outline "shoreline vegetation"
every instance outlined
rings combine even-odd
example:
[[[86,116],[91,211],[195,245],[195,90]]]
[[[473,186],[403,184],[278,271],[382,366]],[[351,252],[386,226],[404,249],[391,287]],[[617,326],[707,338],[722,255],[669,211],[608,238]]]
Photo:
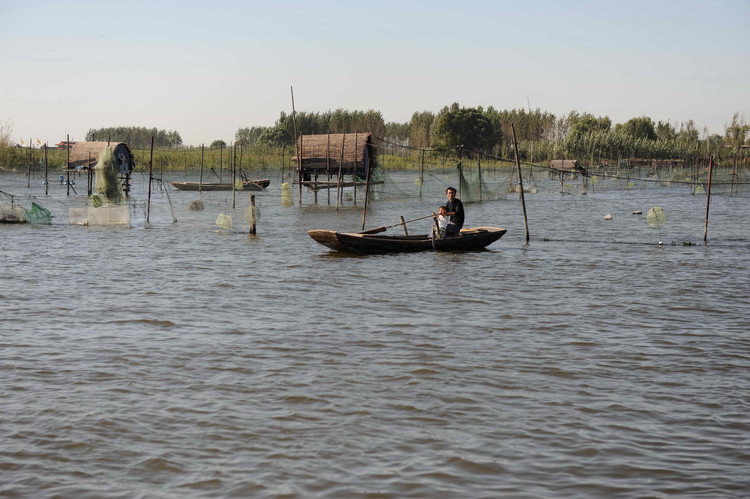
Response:
[[[339,110],[322,113],[298,113],[293,117],[282,112],[273,127],[238,128],[233,141],[215,140],[210,145],[184,146],[178,132],[141,127],[125,127],[90,129],[85,137],[87,141],[104,140],[127,143],[133,153],[137,170],[147,170],[151,155],[150,144],[154,140],[153,169],[176,171],[221,170],[230,169],[233,163],[239,170],[277,170],[290,171],[294,170],[295,132],[303,135],[368,131],[376,137],[377,166],[387,170],[408,170],[424,168],[449,168],[461,163],[466,166],[491,164],[495,167],[513,167],[515,160],[513,137],[515,128],[519,159],[522,163],[545,166],[558,159],[576,160],[586,168],[615,165],[642,164],[677,166],[695,164],[712,157],[717,168],[741,168],[747,166],[750,153],[750,124],[737,112],[726,127],[724,135],[701,133],[692,121],[675,124],[637,117],[613,126],[610,119],[573,111],[561,117],[537,110],[498,111],[491,107],[464,108],[455,103],[437,113],[415,112],[408,123],[385,123],[380,112]],[[0,126],[0,170],[44,170],[45,150],[42,144],[12,144],[11,126]],[[67,152],[64,148],[46,150],[48,170],[63,170],[67,164]]]

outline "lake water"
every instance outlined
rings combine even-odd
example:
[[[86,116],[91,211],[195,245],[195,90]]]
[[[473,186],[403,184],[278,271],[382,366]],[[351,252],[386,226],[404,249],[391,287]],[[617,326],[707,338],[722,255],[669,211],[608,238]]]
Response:
[[[748,194],[712,196],[707,245],[702,242],[707,198],[684,187],[560,193],[555,181],[538,180],[536,193],[526,195],[531,244],[525,245],[523,215],[518,196],[467,206],[467,224],[507,227],[509,233],[484,252],[351,256],[335,255],[306,236],[310,228],[358,231],[362,224],[361,194],[356,207],[347,199],[338,210],[321,192],[317,206],[306,191],[301,205],[282,206],[278,174],[271,174],[271,188],[255,197],[262,213],[254,236],[242,220],[249,194],[224,192],[202,193],[155,190],[149,229],[145,228],[145,178],[137,174],[130,206],[132,228],[70,226],[66,207],[85,205],[85,195],[65,196],[65,186],[52,184],[49,198],[36,178],[30,190],[21,174],[0,174],[0,189],[27,205],[31,194],[55,215],[52,226],[0,225],[2,259],[0,345],[0,497],[342,497],[746,497],[750,486],[750,231]],[[426,185],[423,199],[374,199],[367,213],[368,228],[426,215],[443,203],[446,179]],[[651,229],[645,219],[651,206],[662,206],[668,218],[663,228]],[[221,231],[214,222],[220,212],[233,215],[235,228]],[[186,207],[201,196],[206,210],[191,212]],[[411,232],[428,230],[430,219],[412,224]],[[403,173],[399,180],[412,185],[414,174]]]

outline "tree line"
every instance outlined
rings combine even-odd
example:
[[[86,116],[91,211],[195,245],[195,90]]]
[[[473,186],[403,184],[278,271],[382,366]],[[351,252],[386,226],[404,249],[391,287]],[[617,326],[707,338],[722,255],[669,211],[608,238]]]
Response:
[[[701,133],[692,120],[676,124],[666,121],[655,122],[647,116],[635,117],[621,124],[613,124],[609,117],[574,111],[562,116],[539,110],[524,109],[498,110],[492,107],[465,108],[455,103],[435,113],[427,111],[413,113],[410,121],[403,123],[385,122],[380,111],[348,111],[341,109],[319,113],[297,113],[295,117],[283,112],[273,126],[241,128],[235,133],[235,141],[251,147],[294,147],[294,136],[312,134],[366,132],[404,149],[429,149],[454,154],[460,150],[464,155],[481,154],[503,158],[514,158],[512,138],[514,126],[521,160],[542,161],[552,159],[582,159],[594,162],[599,160],[623,158],[672,159],[690,159],[701,156],[736,157],[741,156],[742,146],[750,142],[750,124],[736,112],[724,135]]]
[[[89,129],[85,136],[85,141],[100,141],[123,142],[132,148],[149,148],[151,144],[151,138],[153,137],[155,147],[167,148],[182,146],[182,139],[179,133],[175,131],[160,130],[156,128],[138,127],[122,127],[108,127],[96,129]]]

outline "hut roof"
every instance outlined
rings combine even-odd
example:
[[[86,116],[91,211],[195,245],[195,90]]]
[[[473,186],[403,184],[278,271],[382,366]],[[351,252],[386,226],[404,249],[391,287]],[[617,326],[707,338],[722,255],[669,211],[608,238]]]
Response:
[[[73,145],[70,155],[70,164],[72,167],[81,166],[93,166],[99,159],[99,157],[104,148],[109,145],[116,155],[124,154],[127,158],[118,158],[118,164],[127,159],[129,169],[132,169],[133,161],[132,153],[128,147],[124,142],[109,142],[104,141],[100,142],[78,142]]]
[[[335,134],[304,135],[298,143],[299,150],[303,166],[311,166],[316,163],[321,163],[325,164],[327,160],[336,165],[341,161],[344,165],[361,164],[367,159],[373,157],[373,137],[371,133],[341,133]],[[296,155],[293,160],[297,161]],[[342,160],[342,150],[343,152],[343,163]]]

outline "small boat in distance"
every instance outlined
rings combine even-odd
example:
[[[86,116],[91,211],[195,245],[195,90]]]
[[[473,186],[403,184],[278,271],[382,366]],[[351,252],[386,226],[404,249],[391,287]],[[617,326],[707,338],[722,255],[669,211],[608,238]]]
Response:
[[[482,250],[503,236],[508,230],[495,227],[478,227],[462,229],[459,235],[441,237],[435,237],[431,234],[409,235],[397,235],[375,234],[366,232],[360,233],[345,233],[329,230],[311,230],[307,232],[313,240],[335,251],[359,253],[389,253],[431,251],[473,251]]]
[[[170,182],[177,190],[198,191],[232,190],[233,183],[211,183],[189,182]],[[259,179],[257,180],[246,180],[242,181],[242,190],[254,190],[258,191],[263,190],[270,185],[270,179]]]

